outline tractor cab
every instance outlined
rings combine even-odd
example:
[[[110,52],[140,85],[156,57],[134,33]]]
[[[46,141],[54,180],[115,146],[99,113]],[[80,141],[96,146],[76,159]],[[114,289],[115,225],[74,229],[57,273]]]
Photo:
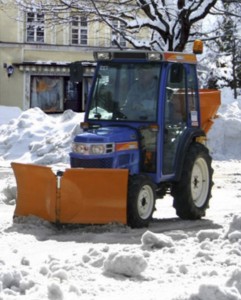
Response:
[[[94,53],[97,61],[96,73],[90,94],[85,117],[85,122],[82,126],[85,132],[75,137],[73,150],[70,154],[71,160],[71,167],[127,168],[131,174],[148,173],[156,183],[167,177],[175,178],[179,149],[181,145],[183,136],[200,127],[200,121],[198,91],[198,87],[196,75],[196,59],[195,54],[146,52],[137,52],[124,51],[120,52],[104,52]]]

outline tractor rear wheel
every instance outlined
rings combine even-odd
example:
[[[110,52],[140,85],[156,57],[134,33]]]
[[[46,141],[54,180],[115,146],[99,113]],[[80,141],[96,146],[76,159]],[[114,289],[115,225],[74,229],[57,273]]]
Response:
[[[155,208],[156,193],[155,190],[156,190],[155,186],[152,182],[147,176],[141,175],[135,175],[129,177],[128,195],[127,212],[127,222],[130,227],[134,228],[138,228],[147,227],[152,217],[153,212]]]
[[[199,143],[193,143],[190,147],[186,155],[181,176],[180,181],[175,183],[174,184],[171,190],[171,193],[174,198],[173,206],[176,210],[178,216],[183,219],[199,219],[205,215],[206,210],[209,206],[209,201],[211,197],[211,191],[213,183],[212,180],[213,170],[211,166],[212,160],[210,156],[207,148],[203,145]]]

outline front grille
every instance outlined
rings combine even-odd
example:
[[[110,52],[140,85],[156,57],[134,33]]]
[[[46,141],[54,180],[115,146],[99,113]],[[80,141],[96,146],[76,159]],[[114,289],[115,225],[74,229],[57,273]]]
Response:
[[[128,154],[123,154],[125,155],[120,155],[118,158],[118,163],[120,166],[124,165],[129,164],[130,160],[130,155]]]
[[[94,159],[79,159],[71,157],[71,167],[74,168],[112,168],[113,160],[113,158]]]

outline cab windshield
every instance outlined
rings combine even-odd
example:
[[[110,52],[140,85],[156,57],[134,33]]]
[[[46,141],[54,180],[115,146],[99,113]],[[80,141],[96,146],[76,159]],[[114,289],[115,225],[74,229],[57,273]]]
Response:
[[[95,120],[111,120],[136,121],[140,122],[145,121],[156,121],[157,115],[157,107],[159,92],[160,63],[118,63],[109,62],[100,65],[97,74],[89,108],[87,113],[88,119]]]

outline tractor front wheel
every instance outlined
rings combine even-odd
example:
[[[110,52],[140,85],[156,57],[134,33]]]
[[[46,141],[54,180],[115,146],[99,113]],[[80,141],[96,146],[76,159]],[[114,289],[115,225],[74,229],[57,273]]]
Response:
[[[207,209],[209,205],[209,200],[211,197],[211,189],[213,184],[212,180],[213,170],[211,166],[211,162],[212,160],[210,156],[207,148],[203,145],[199,143],[195,143],[190,146],[189,150],[186,155],[180,180],[179,182],[174,183],[172,188],[171,193],[174,198],[173,206],[176,210],[178,216],[183,219],[199,219],[204,216]]]
[[[155,186],[152,182],[147,176],[141,175],[135,175],[129,177],[128,197],[127,210],[127,222],[130,227],[134,228],[138,228],[147,227],[152,217],[153,212],[155,208],[156,193],[155,190],[156,190]]]

